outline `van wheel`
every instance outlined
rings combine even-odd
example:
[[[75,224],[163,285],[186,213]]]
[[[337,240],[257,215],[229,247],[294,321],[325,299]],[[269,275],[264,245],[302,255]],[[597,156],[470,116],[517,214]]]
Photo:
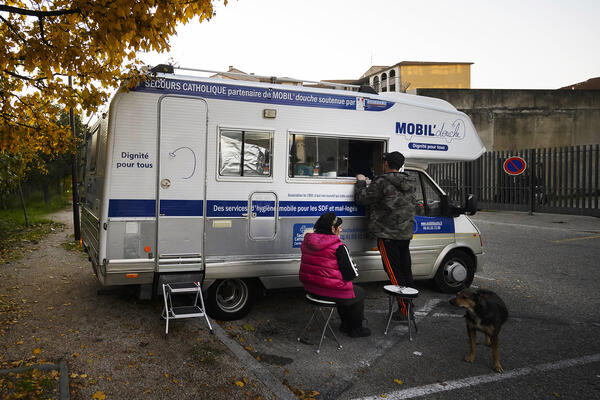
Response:
[[[453,250],[445,257],[437,271],[433,280],[435,285],[438,290],[444,293],[455,293],[466,287],[469,287],[473,281],[475,272],[473,259],[465,252],[460,250]]]
[[[250,311],[255,301],[257,291],[255,282],[251,280],[237,279],[226,279],[224,280],[218,280],[211,285],[208,289],[205,301],[205,305],[209,316],[217,320],[230,321],[240,319],[247,315]]]

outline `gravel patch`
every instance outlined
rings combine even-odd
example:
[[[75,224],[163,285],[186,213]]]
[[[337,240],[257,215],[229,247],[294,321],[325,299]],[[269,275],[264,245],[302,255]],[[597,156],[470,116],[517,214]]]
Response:
[[[276,399],[275,395],[228,349],[216,335],[211,335],[207,327],[192,320],[171,321],[169,325],[169,340],[164,339],[164,321],[160,319],[162,308],[162,297],[149,301],[138,300],[134,290],[121,287],[107,289],[99,284],[84,253],[70,250],[64,243],[72,242],[71,212],[66,210],[54,215],[53,219],[66,224],[64,229],[57,229],[37,244],[27,245],[23,258],[12,263],[0,265],[0,368],[9,369],[31,364],[58,363],[63,359],[68,365],[71,399]]]

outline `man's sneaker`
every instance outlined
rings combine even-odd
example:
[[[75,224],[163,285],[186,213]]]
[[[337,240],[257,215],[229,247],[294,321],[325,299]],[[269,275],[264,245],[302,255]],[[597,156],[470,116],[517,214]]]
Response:
[[[342,322],[340,325],[339,329],[342,333],[349,334],[351,331],[351,326]]]
[[[369,328],[363,327],[359,327],[361,328],[355,328],[350,331],[349,336],[353,338],[363,337],[367,337],[371,335],[371,332]]]

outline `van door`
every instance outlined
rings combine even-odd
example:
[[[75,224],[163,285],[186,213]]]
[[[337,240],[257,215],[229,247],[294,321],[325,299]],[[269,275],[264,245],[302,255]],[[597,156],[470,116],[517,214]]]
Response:
[[[158,218],[157,247],[157,271],[164,272],[198,271],[202,268],[205,188],[205,155],[207,112],[207,106],[203,100],[182,97],[166,96],[159,100],[159,153],[157,209]]]
[[[413,274],[416,276],[426,276],[432,273],[436,261],[440,253],[447,246],[455,241],[454,218],[443,216],[442,211],[441,194],[429,177],[424,173],[412,170],[407,170],[406,172],[415,178],[416,182],[416,188],[417,212],[415,218],[415,231],[410,245],[411,253]]]
[[[249,210],[248,218],[249,224],[249,238],[256,240],[267,240],[274,239],[276,234],[277,211],[278,207],[276,194],[272,192],[255,192],[250,195],[248,211]]]

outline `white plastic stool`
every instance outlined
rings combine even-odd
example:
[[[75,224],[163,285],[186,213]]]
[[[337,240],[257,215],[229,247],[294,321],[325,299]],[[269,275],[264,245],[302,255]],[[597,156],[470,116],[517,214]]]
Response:
[[[343,348],[339,341],[329,323],[334,310],[336,307],[336,302],[319,299],[308,293],[305,294],[305,300],[310,304],[313,311],[311,316],[307,324],[302,332],[297,339],[298,341],[302,341],[302,337],[310,328],[312,321],[316,318],[320,318],[324,324],[321,335],[319,344],[316,353],[320,353],[320,348],[324,338],[326,330],[329,329],[333,337],[338,345],[338,349]],[[323,309],[327,310],[324,313]]]
[[[417,298],[419,294],[418,290],[413,288],[393,285],[384,285],[384,291],[388,296],[389,302],[388,315],[388,319],[384,335],[387,335],[388,329],[393,315],[394,303],[398,304],[397,298],[404,300],[407,307],[407,319],[409,336],[409,340],[412,341],[411,325],[414,325],[415,331],[418,332],[413,309],[412,299]],[[399,305],[397,305],[398,310],[399,312]]]

